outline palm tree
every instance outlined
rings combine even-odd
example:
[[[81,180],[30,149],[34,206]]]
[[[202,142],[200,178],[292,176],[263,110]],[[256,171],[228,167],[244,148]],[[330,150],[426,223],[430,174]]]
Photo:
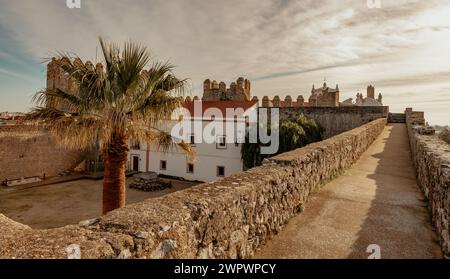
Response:
[[[156,62],[149,67],[150,57],[149,52],[146,48],[131,42],[125,43],[122,50],[115,44],[107,44],[100,38],[100,43],[104,58],[104,64],[83,63],[79,57],[73,57],[64,53],[59,53],[57,61],[64,74],[74,81],[78,89],[76,95],[56,89],[49,89],[36,93],[34,100],[37,105],[26,119],[47,127],[60,143],[69,148],[88,149],[98,144],[103,155],[104,165],[103,196],[103,214],[125,206],[125,170],[130,141],[156,143],[165,149],[175,145],[175,141],[162,127],[163,123],[182,102],[181,96],[186,88],[186,81],[174,77],[172,64]],[[176,144],[192,156],[192,151],[189,145],[182,141]]]

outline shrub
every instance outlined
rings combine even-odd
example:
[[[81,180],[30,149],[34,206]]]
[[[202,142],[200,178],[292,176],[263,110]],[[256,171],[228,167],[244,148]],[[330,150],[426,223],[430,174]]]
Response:
[[[306,117],[302,114],[298,118],[282,123],[280,127],[280,145],[277,154],[286,152],[303,147],[311,143],[323,140],[323,135],[324,129],[313,120]],[[262,161],[269,156],[260,154],[261,143],[248,143],[248,133],[247,135],[246,142],[242,145],[241,153],[245,169],[251,168],[255,166],[261,165]]]
[[[439,134],[439,138],[447,143],[449,143],[450,145],[450,131],[446,129],[444,130]]]

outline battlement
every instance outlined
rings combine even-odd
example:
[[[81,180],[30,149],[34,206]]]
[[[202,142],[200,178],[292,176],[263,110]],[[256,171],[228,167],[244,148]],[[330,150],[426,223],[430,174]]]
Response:
[[[276,107],[280,108],[287,107],[285,108],[294,107],[302,107],[309,106],[309,104],[304,102],[304,97],[300,94],[294,102],[293,98],[289,95],[288,95],[282,100],[277,94],[272,100],[267,96],[263,96],[261,107],[267,107],[265,108],[272,107]]]
[[[47,79],[46,86],[47,90],[60,90],[66,93],[74,95],[78,95],[79,89],[79,85],[77,81],[62,69],[62,65],[72,63],[73,65],[84,66],[89,71],[99,73],[104,72],[104,67],[102,63],[97,63],[94,65],[91,61],[87,60],[84,64],[80,58],[77,58],[70,62],[68,58],[57,59],[58,58],[53,57],[51,61],[47,65]],[[51,99],[47,99],[47,106],[54,106],[54,105]],[[140,75],[148,75],[148,70],[143,70]]]
[[[48,63],[47,68],[47,90],[54,90],[58,89],[67,93],[72,94],[77,94],[79,87],[75,80],[66,74],[61,67],[63,61],[60,59],[52,58],[52,60]],[[82,61],[78,58],[72,63],[82,63]],[[85,66],[89,66],[88,63],[93,64],[88,61]]]
[[[202,100],[205,101],[251,101],[251,84],[249,80],[242,77],[239,77],[236,81],[231,83],[229,88],[227,88],[226,83],[222,81],[219,83],[215,80],[206,79],[204,82],[204,91]]]

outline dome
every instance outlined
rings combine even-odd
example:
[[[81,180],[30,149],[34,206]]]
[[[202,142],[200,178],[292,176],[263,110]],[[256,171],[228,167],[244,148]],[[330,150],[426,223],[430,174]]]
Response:
[[[377,100],[370,98],[365,98],[362,103],[361,106],[382,106]]]

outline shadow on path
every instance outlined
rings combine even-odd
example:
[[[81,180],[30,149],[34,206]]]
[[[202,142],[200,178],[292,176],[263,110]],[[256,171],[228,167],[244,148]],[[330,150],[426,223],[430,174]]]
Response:
[[[370,254],[366,252],[369,245],[376,244],[381,248],[381,258],[442,258],[441,250],[431,226],[430,219],[423,196],[418,187],[410,154],[410,148],[405,124],[394,124],[386,127],[380,136],[351,168],[342,175],[324,186],[322,190],[311,198],[303,213],[291,219],[282,232],[271,240],[256,254],[254,258],[285,258],[289,259],[304,258],[350,258],[367,259]]]
[[[392,124],[387,127],[390,133],[382,135],[383,149],[377,153],[368,155],[378,161],[374,172],[366,176],[375,182],[375,194],[367,215],[357,235],[357,239],[353,245],[349,258],[362,258],[368,255],[362,253],[370,244],[377,244],[381,249],[381,258],[441,258],[442,254],[435,234],[432,227],[425,200],[417,184],[416,178],[411,156],[406,126],[402,124]]]

